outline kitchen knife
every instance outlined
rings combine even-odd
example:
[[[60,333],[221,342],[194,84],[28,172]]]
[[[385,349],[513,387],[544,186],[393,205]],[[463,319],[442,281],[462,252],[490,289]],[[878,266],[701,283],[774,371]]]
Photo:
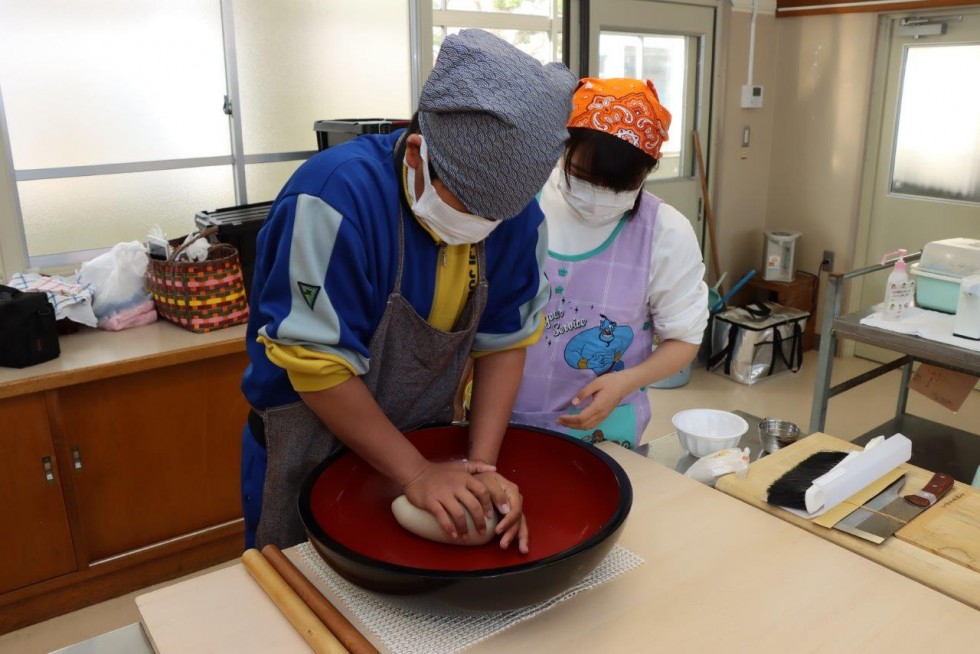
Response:
[[[905,475],[903,475],[863,505],[835,524],[833,528],[840,530],[876,543],[881,543],[884,539],[860,528],[862,524],[871,519],[880,516],[881,521],[888,523],[888,516],[881,516],[880,512],[893,501],[899,498],[899,494],[905,483]],[[868,525],[870,529],[876,525]]]
[[[954,480],[951,476],[937,472],[923,489],[914,494],[898,497],[905,480],[904,476],[894,482],[878,495],[834,525],[833,527],[872,542],[879,544],[907,524],[919,514],[933,505],[952,488]]]

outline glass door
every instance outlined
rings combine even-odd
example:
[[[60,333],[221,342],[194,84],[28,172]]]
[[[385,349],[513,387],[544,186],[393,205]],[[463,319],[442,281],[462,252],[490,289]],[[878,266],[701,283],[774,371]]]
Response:
[[[703,239],[704,225],[692,132],[698,131],[703,151],[707,156],[710,137],[709,131],[715,12],[714,6],[669,3],[646,0],[603,0],[589,2],[589,75],[602,78],[627,77],[653,80],[663,105],[673,114],[669,141],[663,146],[660,166],[647,180],[646,189],[682,212],[692,222],[699,239]]]

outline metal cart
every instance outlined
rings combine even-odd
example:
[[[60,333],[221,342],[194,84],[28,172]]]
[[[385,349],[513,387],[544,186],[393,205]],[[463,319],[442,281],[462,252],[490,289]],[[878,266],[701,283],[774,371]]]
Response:
[[[829,274],[822,322],[817,374],[810,423],[810,433],[824,430],[830,398],[896,369],[902,368],[902,373],[895,416],[872,430],[854,439],[854,443],[863,444],[877,435],[901,432],[913,441],[913,464],[928,469],[947,472],[960,481],[970,484],[980,462],[980,436],[907,413],[908,385],[916,361],[980,377],[980,353],[971,350],[860,324],[860,320],[872,312],[868,309],[841,316],[842,296],[845,283],[858,277],[893,267],[896,259],[881,265],[875,265],[844,273]],[[893,351],[901,355],[897,359],[831,387],[830,382],[838,339],[847,339]],[[904,257],[907,263],[921,258],[921,251]]]

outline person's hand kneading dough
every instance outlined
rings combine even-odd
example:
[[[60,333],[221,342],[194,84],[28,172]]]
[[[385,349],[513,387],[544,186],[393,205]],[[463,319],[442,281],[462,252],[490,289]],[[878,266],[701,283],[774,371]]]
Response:
[[[500,548],[505,549],[517,537],[519,543],[527,543],[527,525],[522,509],[523,499],[516,485],[494,471],[475,475],[489,490],[496,511],[481,506],[476,509],[481,518],[477,524],[474,520],[471,507],[464,514],[467,532],[459,535],[444,506],[437,505],[428,510],[416,506],[403,494],[392,502],[392,511],[398,523],[407,530],[421,537],[441,543],[473,546],[486,544],[500,534]],[[442,524],[443,520],[452,526],[448,531]],[[521,552],[527,554],[527,546],[519,546]],[[504,517],[498,521],[498,513]]]

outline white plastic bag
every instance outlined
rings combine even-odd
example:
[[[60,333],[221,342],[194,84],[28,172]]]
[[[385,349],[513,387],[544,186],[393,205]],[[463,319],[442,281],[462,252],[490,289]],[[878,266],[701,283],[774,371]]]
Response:
[[[749,464],[749,448],[740,449],[736,448],[730,448],[713,453],[699,459],[685,472],[686,476],[713,487],[718,477],[734,472],[739,478],[743,478],[747,475]]]
[[[202,238],[192,241],[198,234],[189,234],[183,242],[182,246],[190,241],[190,245],[187,245],[185,249],[181,251],[176,260],[185,260],[195,262],[201,262],[207,260],[209,255],[210,245],[208,239]]]
[[[108,252],[82,264],[78,274],[78,282],[92,285],[94,289],[93,309],[99,319],[108,317],[115,313],[132,307],[146,301],[151,297],[146,288],[145,277],[148,259],[144,246],[138,241],[130,241],[117,244]]]

